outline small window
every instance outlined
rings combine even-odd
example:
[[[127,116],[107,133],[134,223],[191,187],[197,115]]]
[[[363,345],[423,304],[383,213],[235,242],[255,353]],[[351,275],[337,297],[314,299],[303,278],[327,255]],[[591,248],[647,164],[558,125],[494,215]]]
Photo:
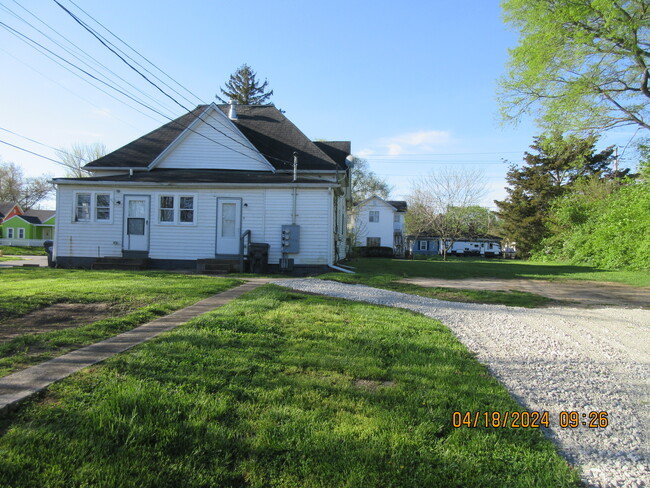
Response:
[[[489,249],[493,249],[493,243],[489,243]]]
[[[367,247],[380,247],[381,243],[381,238],[377,237],[367,237]]]
[[[160,209],[159,222],[174,222],[174,196],[170,196],[166,195],[160,197]]]
[[[422,251],[427,251],[428,249],[428,241],[424,240],[420,240],[419,243],[419,250]]]
[[[14,228],[7,228],[7,238],[9,239],[13,239],[14,237]]]
[[[90,221],[91,193],[77,193],[76,196],[75,221]]]
[[[373,222],[378,223],[379,221],[379,211],[369,211],[369,222]]]
[[[400,223],[400,215],[397,213],[395,213],[394,216],[394,223]]]
[[[180,223],[194,223],[194,197],[190,196],[182,196],[179,198],[180,202]]]
[[[18,238],[20,239],[24,239],[25,237],[25,229],[23,228],[18,228]]]
[[[97,221],[109,221],[111,217],[110,200],[110,194],[96,194],[95,217]]]

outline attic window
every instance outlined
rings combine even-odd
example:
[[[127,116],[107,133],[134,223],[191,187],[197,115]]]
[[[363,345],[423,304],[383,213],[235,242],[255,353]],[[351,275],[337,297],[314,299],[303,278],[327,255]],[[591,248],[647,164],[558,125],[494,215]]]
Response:
[[[369,222],[373,222],[378,223],[379,221],[379,211],[369,211]]]

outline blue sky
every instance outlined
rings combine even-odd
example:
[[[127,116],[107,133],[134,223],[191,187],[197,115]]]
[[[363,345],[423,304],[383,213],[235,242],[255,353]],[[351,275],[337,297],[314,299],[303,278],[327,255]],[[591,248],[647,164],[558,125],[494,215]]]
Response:
[[[83,9],[193,93],[181,102],[188,108],[200,102],[209,103],[228,78],[240,65],[247,62],[274,91],[273,101],[311,139],[352,140],[353,152],[368,159],[372,170],[393,184],[393,199],[406,198],[412,181],[442,166],[483,170],[489,191],[484,203],[491,206],[493,198],[503,198],[507,164],[502,160],[519,161],[538,132],[532,120],[524,120],[516,127],[500,125],[495,93],[497,80],[504,71],[508,48],[516,46],[517,36],[502,23],[499,2],[486,0],[385,2],[381,1],[282,1],[270,2],[138,0],[134,1],[74,0]],[[74,143],[103,142],[111,151],[168,121],[128,100],[126,106],[69,72],[25,44],[5,29],[0,27],[0,127],[55,147],[67,147]],[[63,44],[54,30],[149,96],[146,102],[173,119],[184,111],[124,65],[51,0],[1,0],[1,4]],[[64,175],[62,167],[0,144],[0,158],[21,164],[28,175]],[[0,6],[0,21],[59,53],[61,49]],[[0,139],[54,158],[54,151],[0,130]],[[635,131],[630,129],[607,135],[599,145],[626,145]],[[95,26],[70,0],[58,1]],[[131,94],[136,90],[120,79],[117,83]]]

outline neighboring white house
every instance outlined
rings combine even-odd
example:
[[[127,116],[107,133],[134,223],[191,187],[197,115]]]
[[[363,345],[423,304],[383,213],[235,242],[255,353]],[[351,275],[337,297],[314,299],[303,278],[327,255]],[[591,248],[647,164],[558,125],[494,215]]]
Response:
[[[269,263],[273,269],[292,260],[296,268],[323,269],[345,257],[346,223],[346,203],[350,196],[349,163],[350,145],[348,141],[312,142],[274,106],[236,106],[212,104],[200,107],[84,167],[94,175],[87,178],[57,178],[57,211],[54,258],[58,267],[90,267],[103,258],[135,257],[146,258],[150,267],[195,267],[198,260],[235,261],[245,255],[248,242],[269,244]]]
[[[386,201],[376,196],[372,196],[354,207],[350,220],[357,246],[364,247],[392,247],[396,256],[404,256],[404,217],[407,207],[406,201]]]

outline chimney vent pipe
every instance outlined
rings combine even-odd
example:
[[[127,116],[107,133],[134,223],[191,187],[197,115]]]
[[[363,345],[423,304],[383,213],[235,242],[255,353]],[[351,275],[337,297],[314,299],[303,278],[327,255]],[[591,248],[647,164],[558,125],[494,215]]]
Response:
[[[298,158],[298,154],[297,152],[293,152],[293,182],[297,181],[297,176]]]
[[[237,120],[237,115],[235,106],[237,105],[237,102],[233,100],[230,100],[230,104],[229,115],[228,114],[229,119],[233,120]]]

